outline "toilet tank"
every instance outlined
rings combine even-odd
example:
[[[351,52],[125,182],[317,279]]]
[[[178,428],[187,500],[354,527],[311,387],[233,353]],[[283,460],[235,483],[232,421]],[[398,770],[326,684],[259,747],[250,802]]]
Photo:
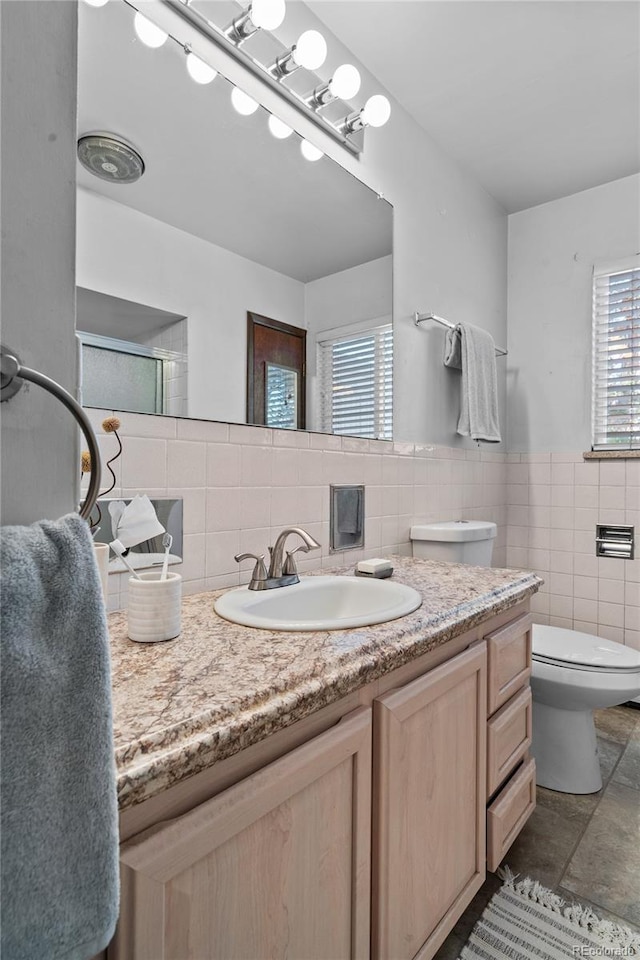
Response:
[[[411,526],[410,536],[414,557],[469,564],[479,566],[490,566],[494,540],[496,536],[497,528],[495,523],[486,521],[460,520],[418,524]]]

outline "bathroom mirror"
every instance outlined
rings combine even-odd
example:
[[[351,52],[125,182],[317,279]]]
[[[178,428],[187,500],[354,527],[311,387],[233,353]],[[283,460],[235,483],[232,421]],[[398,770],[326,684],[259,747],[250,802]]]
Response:
[[[130,345],[123,369],[132,369],[132,356],[147,356],[183,366],[162,368],[156,412],[230,422],[258,422],[247,417],[247,316],[253,312],[306,331],[306,429],[390,437],[391,416],[376,419],[376,427],[351,420],[341,428],[326,410],[335,385],[317,372],[317,355],[344,340],[356,342],[370,330],[390,330],[392,281],[392,207],[326,155],[314,163],[302,158],[298,134],[280,140],[269,132],[269,113],[261,107],[249,116],[241,116],[231,105],[232,86],[220,74],[209,84],[194,83],[187,71],[185,50],[171,38],[157,50],[143,45],[134,32],[134,10],[122,0],[112,0],[103,7],[79,6],[78,136],[106,132],[134,147],[146,165],[140,180],[118,184],[95,176],[78,163],[77,236],[78,331],[85,343],[92,337],[92,366],[107,360],[109,372],[98,376],[105,384],[118,375],[117,342]],[[293,428],[297,421],[283,403],[279,416],[285,428]],[[338,385],[342,396],[359,387],[348,379]],[[270,382],[285,387],[284,374],[270,371]],[[83,384],[83,394],[95,396],[94,384]],[[108,388],[103,405],[110,408]]]
[[[167,566],[182,563],[183,557],[183,498],[153,498],[151,502],[158,519],[171,538]],[[165,548],[163,542],[163,535],[159,535],[138,544],[125,551],[130,565],[135,570],[161,568],[165,557]],[[121,503],[126,506],[131,502],[131,498],[102,497],[98,499],[93,516],[99,517],[97,530],[94,534],[94,542],[108,544],[116,537],[109,509],[111,503]],[[126,572],[128,568],[120,558],[110,551],[109,564],[109,573],[117,573]]]

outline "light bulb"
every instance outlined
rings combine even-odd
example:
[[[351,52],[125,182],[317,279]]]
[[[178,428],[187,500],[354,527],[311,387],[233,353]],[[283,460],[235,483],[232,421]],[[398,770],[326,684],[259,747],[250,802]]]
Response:
[[[322,158],[324,154],[321,150],[307,140],[302,139],[300,147],[301,151],[304,158],[309,161],[314,162]]]
[[[301,34],[293,50],[293,59],[297,65],[309,70],[316,70],[324,63],[327,53],[327,44],[322,34],[315,30],[307,30]]]
[[[253,0],[250,9],[250,19],[256,27],[268,30],[273,30],[280,26],[285,17],[285,0]]]
[[[91,6],[96,7],[100,7],[105,5],[108,1],[109,0],[85,0],[86,3]]]
[[[278,139],[285,139],[293,133],[293,129],[278,118],[270,114],[268,121],[268,126],[272,135]]]
[[[217,73],[217,71],[211,67],[193,53],[187,53],[187,69],[192,79],[199,84],[207,84],[213,81]]]
[[[168,38],[168,34],[163,30],[153,23],[139,12],[137,12],[134,19],[134,27],[137,35],[144,44],[152,48],[158,48],[162,46]]]
[[[252,115],[258,108],[260,104],[238,87],[233,87],[231,94],[231,101],[234,108],[238,113],[244,116]]]
[[[329,89],[332,96],[345,100],[349,100],[357,94],[360,88],[361,80],[359,72],[356,67],[350,64],[343,64],[337,68],[329,82]]]
[[[378,94],[370,97],[366,102],[361,114],[363,123],[375,127],[381,127],[388,121],[391,111],[390,101],[383,95]]]

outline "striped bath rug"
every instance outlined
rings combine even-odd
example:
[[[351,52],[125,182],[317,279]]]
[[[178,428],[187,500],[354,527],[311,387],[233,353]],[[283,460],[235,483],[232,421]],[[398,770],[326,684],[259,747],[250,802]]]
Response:
[[[501,874],[505,884],[493,897],[477,922],[458,960],[563,960],[570,958],[623,957],[640,957],[640,934],[626,927],[598,918],[590,908],[568,903],[529,877],[516,883],[516,878],[508,869]]]

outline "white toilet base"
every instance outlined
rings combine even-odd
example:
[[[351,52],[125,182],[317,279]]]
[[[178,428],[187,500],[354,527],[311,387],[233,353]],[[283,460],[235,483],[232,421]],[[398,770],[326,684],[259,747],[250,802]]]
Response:
[[[595,728],[592,710],[565,710],[533,700],[533,734],[532,753],[536,762],[536,781],[538,785],[561,792],[580,794],[596,793],[603,786],[599,762]]]

